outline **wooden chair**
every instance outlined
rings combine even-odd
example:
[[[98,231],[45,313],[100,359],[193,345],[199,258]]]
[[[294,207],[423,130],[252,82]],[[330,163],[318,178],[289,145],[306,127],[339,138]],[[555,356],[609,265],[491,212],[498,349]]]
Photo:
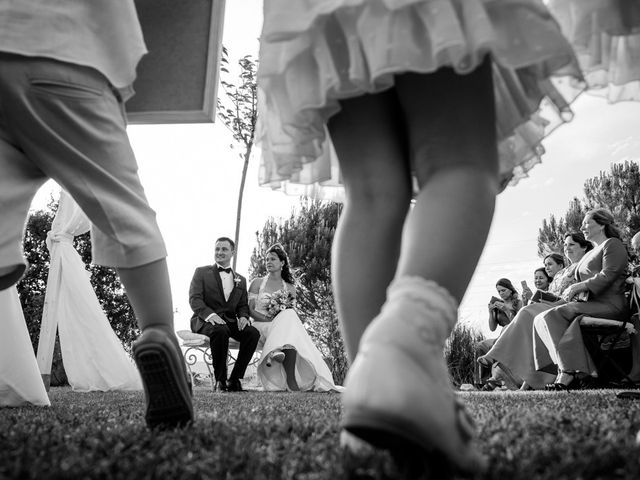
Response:
[[[178,337],[182,340],[181,345],[183,348],[183,356],[191,377],[192,385],[195,385],[194,380],[195,373],[192,369],[201,357],[203,362],[206,365],[209,375],[212,391],[215,391],[215,378],[209,337],[205,335],[194,333],[189,330],[181,330],[177,332]],[[236,362],[236,357],[231,350],[239,350],[239,344],[235,339],[229,338],[228,363],[229,367]],[[259,352],[257,349],[249,365],[256,365],[260,358]]]
[[[630,294],[630,316],[622,320],[599,318],[583,315],[578,316],[575,320],[579,321],[585,345],[594,358],[599,375],[605,371],[605,367],[610,366],[619,374],[623,380],[632,384],[634,383],[621,363],[615,356],[616,351],[631,344],[630,337],[638,334],[634,326],[634,320],[638,321],[638,304],[639,296],[638,287],[634,285]]]

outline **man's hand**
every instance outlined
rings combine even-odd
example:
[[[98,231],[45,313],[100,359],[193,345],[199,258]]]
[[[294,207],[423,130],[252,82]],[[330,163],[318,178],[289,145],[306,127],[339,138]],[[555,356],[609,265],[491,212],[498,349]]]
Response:
[[[238,323],[238,328],[241,332],[247,325],[250,325],[250,320],[245,317],[239,317],[237,321]]]
[[[214,313],[207,319],[207,321],[213,324],[219,324],[223,325],[226,323],[218,314]]]

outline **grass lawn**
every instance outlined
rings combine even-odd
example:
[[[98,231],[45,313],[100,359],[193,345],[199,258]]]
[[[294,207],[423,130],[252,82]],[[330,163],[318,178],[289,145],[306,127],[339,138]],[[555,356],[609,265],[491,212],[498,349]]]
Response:
[[[339,394],[245,392],[241,393],[214,394],[200,386],[193,395],[198,419],[190,429],[153,433],[144,427],[142,393],[73,393],[67,388],[53,388],[50,393],[52,408],[0,408],[0,478],[40,479],[51,478],[116,478],[302,479],[307,480],[344,478],[347,470],[352,478],[365,479],[397,478],[397,473],[387,454],[378,452],[357,461],[344,457],[338,445],[338,425],[340,413]],[[477,478],[506,479],[640,479],[640,445],[635,442],[640,427],[640,400],[617,399],[614,390],[567,392],[477,392],[461,393],[480,428],[481,447],[491,461],[488,473]]]

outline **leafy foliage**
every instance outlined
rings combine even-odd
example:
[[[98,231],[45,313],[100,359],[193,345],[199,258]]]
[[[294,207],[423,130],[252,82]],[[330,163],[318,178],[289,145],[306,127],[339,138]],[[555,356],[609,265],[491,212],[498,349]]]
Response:
[[[293,212],[289,218],[282,222],[277,222],[272,218],[268,219],[261,232],[256,232],[256,245],[251,256],[250,275],[252,279],[266,274],[265,261],[265,251],[276,242],[281,243],[289,255],[291,266],[297,277],[297,296],[298,312],[307,330],[323,355],[328,359],[336,382],[341,383],[346,373],[347,364],[342,337],[340,333],[331,284],[331,247],[342,205],[340,204],[302,198],[298,213]]]
[[[49,251],[46,245],[46,237],[58,207],[56,203],[51,202],[45,210],[39,210],[31,213],[28,219],[23,244],[26,258],[29,264],[29,269],[17,286],[20,299],[34,351],[37,350],[50,261]],[[135,317],[115,270],[91,264],[91,248],[89,232],[74,239],[74,245],[80,254],[89,272],[92,285],[102,308],[115,332],[126,349],[130,351],[131,343],[139,334]],[[67,384],[58,342],[56,340],[51,376],[51,385]]]
[[[584,214],[589,210],[594,208],[603,207],[611,211],[622,234],[623,240],[627,240],[640,229],[640,168],[637,162],[624,161],[626,162],[612,165],[610,172],[601,172],[598,176],[587,180],[584,185],[584,199],[574,198],[571,202],[568,210],[564,216],[557,219],[552,214],[548,220],[544,220],[538,234],[538,255],[543,256],[551,252],[562,252],[562,237],[567,232],[579,230]]]
[[[240,71],[237,84],[230,80],[232,74],[229,69],[228,50],[223,45],[220,70],[221,74],[221,87],[225,94],[223,98],[219,96],[217,100],[217,115],[232,134],[234,139],[243,148],[239,155],[243,162],[243,167],[237,205],[235,237],[236,250],[238,247],[243,196],[247,172],[256,132],[257,114],[257,62],[248,54],[238,61]],[[233,267],[237,266],[235,255],[233,261]],[[233,149],[233,145],[229,146]]]
[[[459,386],[463,384],[473,384],[475,364],[474,353],[476,344],[484,339],[483,335],[471,327],[464,323],[458,322],[446,342],[444,352],[445,359],[448,366],[449,374],[452,382],[455,386]]]

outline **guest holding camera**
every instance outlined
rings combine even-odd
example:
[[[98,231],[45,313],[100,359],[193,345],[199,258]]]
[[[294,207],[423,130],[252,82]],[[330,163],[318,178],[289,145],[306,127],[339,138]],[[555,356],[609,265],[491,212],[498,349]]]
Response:
[[[507,278],[500,278],[496,284],[496,289],[500,298],[496,297],[491,297],[488,307],[489,311],[489,327],[492,332],[499,326],[506,327],[511,321],[522,306],[522,302],[513,284]],[[512,383],[509,376],[502,373],[491,361],[480,362],[476,381],[483,384],[482,390],[492,390],[504,383]],[[476,346],[476,355],[481,358],[489,351],[496,341],[496,338],[490,338],[479,342]]]

